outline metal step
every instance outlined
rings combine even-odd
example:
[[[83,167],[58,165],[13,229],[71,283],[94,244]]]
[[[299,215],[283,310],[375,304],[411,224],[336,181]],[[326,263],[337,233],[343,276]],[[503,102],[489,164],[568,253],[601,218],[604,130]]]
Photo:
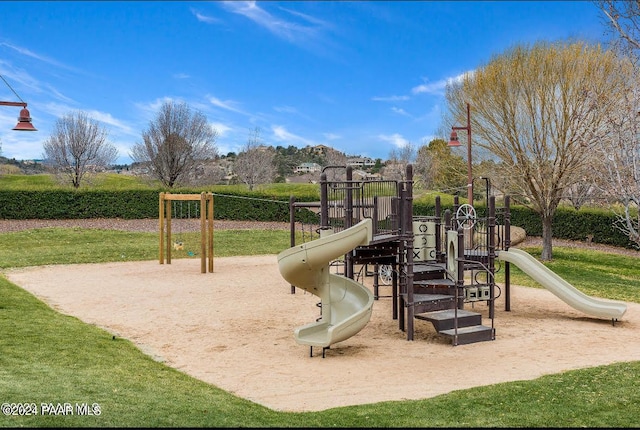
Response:
[[[437,263],[415,263],[413,267],[413,271],[414,281],[424,280],[429,279],[441,279],[445,277],[446,272],[444,263]]]
[[[454,328],[454,319],[456,314],[455,309],[448,309],[423,313],[414,315],[415,318],[430,321],[433,325],[436,331],[440,332]],[[482,316],[480,313],[459,309],[457,310],[458,324],[458,328],[481,325],[482,321]]]
[[[455,286],[455,282],[453,280],[445,278],[440,278],[436,279],[430,279],[414,280],[413,284],[415,285],[424,286]]]
[[[456,333],[454,329],[439,331],[440,334],[451,338],[454,345],[460,345],[486,341],[495,340],[495,329],[493,328],[482,325],[478,325],[472,326],[458,328],[457,333],[457,341],[456,338]]]
[[[413,285],[413,290],[414,294],[430,294],[453,295],[455,294],[455,282],[444,278],[438,279],[432,279],[414,280]]]
[[[436,294],[414,294],[413,297],[414,301],[413,305],[415,314],[420,314],[426,312],[453,308],[455,305],[455,299],[452,295]],[[403,293],[403,298],[407,303],[407,295]]]

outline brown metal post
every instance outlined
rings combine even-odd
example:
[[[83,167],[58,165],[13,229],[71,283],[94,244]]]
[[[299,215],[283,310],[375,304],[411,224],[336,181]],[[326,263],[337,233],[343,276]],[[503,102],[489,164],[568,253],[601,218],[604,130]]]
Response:
[[[453,214],[451,215],[455,214],[454,219],[456,215],[457,217],[457,212],[460,205],[459,200],[459,196],[457,195],[455,196],[454,197],[454,201]],[[452,228],[456,229],[457,231],[457,226],[454,226],[452,223]]]
[[[407,284],[413,293],[414,264],[413,253],[414,246],[413,223],[413,166],[409,163],[406,167],[406,190],[404,208],[405,206],[405,234],[407,238],[407,270],[406,268],[407,276]]]
[[[296,245],[295,228],[295,196],[291,195],[289,200],[290,224],[290,246],[293,247]],[[295,294],[296,290],[294,285],[290,285],[290,290],[291,294]]]
[[[467,192],[468,200],[468,204],[473,206],[473,187],[472,164],[472,148],[470,116],[470,105],[471,104],[467,103],[467,127],[466,125],[468,143],[467,141],[467,161],[468,177]]]
[[[463,309],[464,303],[464,294],[460,294],[464,288],[464,230],[462,227],[457,229],[457,250],[458,254],[456,258],[457,260],[457,281],[455,291],[455,301],[456,305],[454,309],[454,337],[453,344],[454,346],[458,345],[458,309]]]
[[[399,315],[399,326],[400,330],[405,331],[405,311],[407,311],[412,299],[409,298],[407,289],[405,271],[402,269],[406,263],[406,254],[407,256],[406,244],[404,240],[400,240],[398,244],[398,258],[397,271],[401,273],[397,277],[397,284],[399,301],[398,305]],[[396,224],[396,233],[402,238],[404,230],[404,190],[403,183],[398,181],[397,190],[397,198],[395,207],[397,214],[395,222]],[[404,294],[407,294],[406,301]]]
[[[494,319],[495,303],[494,304],[495,296],[495,246],[496,248],[495,239],[496,224],[495,211],[495,197],[491,196],[488,201],[489,211],[487,223],[488,223],[488,260],[487,264],[489,269],[488,280],[490,284],[490,292],[489,315],[490,318]]]
[[[346,178],[347,184],[344,207],[345,205],[345,213],[344,228],[347,229],[352,226],[353,216],[353,191],[352,187],[353,185],[352,181],[353,177],[352,173],[353,169],[352,166],[347,166],[346,173]],[[354,278],[354,273],[352,252],[348,252],[345,256],[345,276],[352,279]]]
[[[392,319],[396,320],[399,318],[398,311],[399,306],[398,301],[398,282],[397,267],[397,263],[394,262],[392,265],[392,304],[393,308],[392,313]],[[400,328],[403,330],[404,328],[404,323],[402,323]],[[404,312],[400,312],[400,316],[404,317]]]
[[[407,295],[409,303],[407,321],[408,319],[408,330],[407,332],[408,340],[413,340],[414,336],[414,309],[413,280],[414,276],[413,271],[413,259],[414,239],[412,226],[413,214],[413,198],[412,194],[413,186],[413,169],[411,164],[406,165],[406,180],[405,191],[403,201],[404,212],[403,221],[403,235],[406,239],[406,279]]]
[[[200,201],[200,222],[201,244],[201,273],[207,273],[207,250],[206,237],[207,239],[206,228],[207,224],[206,223],[206,197],[205,192],[201,192]]]
[[[328,204],[328,188],[327,175],[323,172],[320,177],[320,198],[321,202],[320,215],[320,229],[329,228]]]
[[[159,193],[159,264],[164,264],[164,237],[165,233],[164,226],[164,221],[165,223],[164,216],[165,212],[164,207],[164,192]]]
[[[435,260],[438,262],[444,262],[444,255],[443,251],[441,225],[442,227],[441,216],[441,201],[440,196],[436,196],[435,201],[435,227],[436,225],[435,235],[436,251]]]
[[[510,224],[511,226],[510,217],[510,196],[504,196],[505,212],[505,217],[504,247],[505,251],[508,251],[510,244]],[[511,307],[510,302],[511,297],[510,284],[510,263],[505,261],[505,311],[510,311]]]
[[[213,194],[209,192],[208,196],[209,204],[207,208],[208,212],[208,223],[209,227],[208,232],[208,237],[209,259],[209,272],[214,272],[214,217],[214,203]]]
[[[291,195],[289,199],[289,212],[290,234],[290,247],[294,247],[296,245],[295,228],[295,196]]]
[[[373,198],[373,203],[372,218],[373,230],[372,232],[373,236],[376,236],[378,232],[378,197],[376,194]]]
[[[172,216],[172,209],[171,200],[166,198],[170,194],[165,194],[166,217],[166,223],[167,221],[166,228],[166,260],[167,264],[171,264],[172,239],[172,228],[171,224]],[[169,201],[167,206],[167,200]]]
[[[451,140],[455,139],[456,144],[454,145],[450,144],[450,146],[459,146],[459,143],[457,141],[457,134],[455,134],[455,130],[465,130],[467,133],[467,168],[468,172],[467,195],[469,205],[473,205],[473,187],[472,164],[472,137],[470,115],[470,104],[466,102],[466,113],[467,117],[466,126],[453,126]]]

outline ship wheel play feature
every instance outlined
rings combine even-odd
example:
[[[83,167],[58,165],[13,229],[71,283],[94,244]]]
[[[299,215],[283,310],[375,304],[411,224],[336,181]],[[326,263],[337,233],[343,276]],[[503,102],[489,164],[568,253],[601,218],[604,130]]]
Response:
[[[383,285],[391,285],[392,283],[393,269],[391,265],[385,264],[379,266],[379,280],[382,284]]]
[[[462,228],[466,230],[472,229],[475,225],[477,219],[476,212],[473,206],[469,204],[461,204],[456,212],[456,216],[458,228]]]

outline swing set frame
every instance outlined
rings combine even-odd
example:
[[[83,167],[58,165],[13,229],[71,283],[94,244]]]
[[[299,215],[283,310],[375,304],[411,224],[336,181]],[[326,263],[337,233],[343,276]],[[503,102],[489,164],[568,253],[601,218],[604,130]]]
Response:
[[[159,243],[159,263],[164,264],[165,260],[167,264],[171,264],[172,240],[171,241],[172,228],[171,224],[172,216],[172,210],[171,203],[174,201],[200,201],[200,220],[201,242],[201,273],[205,273],[214,271],[213,256],[213,216],[214,212],[213,207],[213,194],[203,192],[200,194],[178,194],[162,192],[159,195],[159,228],[160,232]]]

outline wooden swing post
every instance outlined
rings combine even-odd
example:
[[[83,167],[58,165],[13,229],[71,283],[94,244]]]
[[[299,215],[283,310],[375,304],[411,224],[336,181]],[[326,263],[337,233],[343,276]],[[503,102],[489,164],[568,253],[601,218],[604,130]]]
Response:
[[[176,201],[200,201],[201,259],[201,273],[213,272],[214,268],[213,261],[213,216],[214,212],[213,207],[213,194],[203,192],[200,194],[176,194],[161,192],[159,195],[159,229],[160,233],[159,242],[159,263],[164,265],[165,259],[167,264],[171,264],[172,241],[171,238],[171,227],[172,213],[171,202]]]

